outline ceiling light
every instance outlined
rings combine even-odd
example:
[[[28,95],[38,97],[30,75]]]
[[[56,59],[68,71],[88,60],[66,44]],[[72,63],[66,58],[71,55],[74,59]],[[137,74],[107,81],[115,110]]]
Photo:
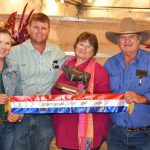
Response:
[[[92,0],[87,0],[88,3],[92,3]]]
[[[64,3],[64,0],[60,0],[60,3]]]

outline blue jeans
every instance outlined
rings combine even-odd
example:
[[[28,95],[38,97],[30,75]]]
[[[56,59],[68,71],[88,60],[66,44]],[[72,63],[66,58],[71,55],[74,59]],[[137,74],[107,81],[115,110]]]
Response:
[[[12,148],[11,150],[49,150],[50,144],[54,136],[53,126],[52,121],[52,115],[25,115],[23,119],[20,123],[16,124],[15,129],[15,134],[13,143]]]
[[[116,124],[111,124],[110,127],[108,138],[108,150],[150,150],[150,128],[144,130],[138,131],[127,131],[126,128],[124,128],[114,125]]]
[[[13,140],[14,134],[14,124],[9,122],[5,122],[1,124],[0,125],[0,149],[3,150],[10,150]]]

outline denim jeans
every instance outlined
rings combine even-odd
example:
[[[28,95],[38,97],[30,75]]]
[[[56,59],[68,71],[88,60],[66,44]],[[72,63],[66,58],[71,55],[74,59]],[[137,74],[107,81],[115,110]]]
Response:
[[[49,150],[50,144],[53,138],[54,134],[52,120],[52,115],[25,115],[23,119],[20,123],[16,124],[15,129],[15,134],[13,143],[12,148],[11,150]]]
[[[5,122],[1,124],[0,125],[0,150],[10,150],[13,140],[14,134],[14,124],[9,122]]]
[[[108,150],[150,150],[150,128],[144,130],[138,131],[127,131],[126,128],[124,128],[114,125],[116,124],[111,124],[110,127],[108,138]]]

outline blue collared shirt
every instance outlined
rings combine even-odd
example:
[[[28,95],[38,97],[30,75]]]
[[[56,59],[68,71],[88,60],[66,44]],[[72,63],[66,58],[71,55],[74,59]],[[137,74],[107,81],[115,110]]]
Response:
[[[127,91],[133,91],[137,92],[137,93],[145,96],[149,101],[150,99],[150,52],[147,52],[143,50],[139,50],[137,54],[137,56],[135,60],[131,62],[127,69],[126,65],[125,67],[124,57],[122,53],[120,53],[108,59],[108,60],[105,64],[105,68],[106,68],[110,76],[110,86],[113,94],[114,93],[123,93]],[[150,126],[150,104],[139,104],[135,103],[135,105],[134,110],[132,114],[128,114],[127,112],[115,113],[111,114],[111,118],[112,122],[118,125],[118,126],[135,128],[136,127]],[[136,70],[143,70],[147,71],[147,77],[142,77],[142,83],[143,84],[139,85],[139,78],[136,74]]]

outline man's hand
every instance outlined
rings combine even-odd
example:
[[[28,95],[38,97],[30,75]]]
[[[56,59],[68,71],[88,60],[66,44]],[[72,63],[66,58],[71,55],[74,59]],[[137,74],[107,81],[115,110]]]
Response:
[[[140,104],[149,103],[148,99],[144,96],[137,93],[133,91],[127,91],[126,93],[125,91],[124,97],[127,103],[130,104],[133,102],[140,103]]]
[[[0,94],[0,104],[6,104],[9,98],[10,97],[5,94]]]
[[[9,112],[7,119],[8,121],[12,123],[19,122],[22,120],[23,116],[22,114],[15,114],[11,112]]]

